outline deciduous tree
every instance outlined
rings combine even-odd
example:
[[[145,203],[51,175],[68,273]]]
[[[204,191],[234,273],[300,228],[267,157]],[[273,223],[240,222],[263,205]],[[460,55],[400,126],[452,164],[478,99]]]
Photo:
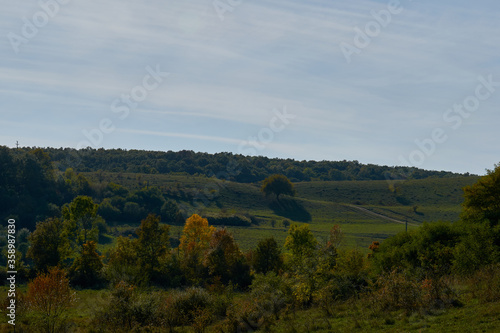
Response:
[[[295,196],[295,190],[293,185],[287,177],[279,174],[275,174],[265,179],[262,186],[261,190],[265,195],[276,194],[276,199],[278,202],[281,194]]]
[[[168,254],[169,246],[169,227],[166,225],[160,225],[160,217],[152,214],[150,214],[146,219],[142,220],[141,225],[136,232],[138,236],[136,248],[138,258],[141,269],[147,275],[149,279],[154,279],[157,274],[160,270],[160,261]]]
[[[97,243],[93,241],[89,241],[82,245],[82,250],[79,257],[74,262],[69,271],[69,275],[72,283],[82,287],[93,287],[102,283],[102,267],[103,269],[102,257],[97,252]]]
[[[226,284],[230,282],[243,286],[250,284],[250,271],[249,266],[245,263],[245,259],[234,239],[233,235],[225,228],[216,230],[212,235],[209,248],[205,254],[204,261],[204,265],[208,268],[210,276],[215,278],[219,278],[222,283]]]
[[[97,241],[98,235],[98,229],[96,225],[98,217],[97,213],[98,205],[94,203],[91,197],[85,196],[78,196],[69,204],[64,206],[62,210],[63,217],[66,225],[66,230],[68,237],[76,248],[80,247],[89,240]]]
[[[184,252],[195,253],[201,253],[209,247],[210,241],[215,230],[215,227],[209,225],[207,219],[195,214],[186,220],[186,221],[180,241],[180,250]]]
[[[254,260],[253,266],[256,272],[259,273],[265,274],[271,271],[278,273],[283,264],[283,260],[280,249],[274,237],[270,237],[260,241],[257,246],[254,255],[253,262]]]
[[[463,211],[461,216],[465,221],[476,222],[486,220],[493,226],[498,225],[500,220],[500,163],[496,165],[494,170],[488,170],[487,175],[483,177],[475,184],[464,188],[464,195],[465,199],[463,205]]]
[[[308,223],[300,226],[295,224],[290,227],[284,246],[291,251],[294,258],[300,260],[305,257],[311,256],[316,249],[317,241],[309,228]]]
[[[182,253],[181,258],[182,267],[187,277],[192,283],[196,284],[202,281],[204,273],[203,259],[205,251],[207,251],[210,245],[210,241],[215,230],[216,229],[208,224],[208,220],[196,214],[189,217],[186,221],[182,236],[181,235],[179,248]]]
[[[56,218],[37,223],[35,231],[28,237],[31,245],[28,251],[28,256],[33,260],[34,266],[37,271],[46,272],[49,267],[57,266],[66,258],[69,253],[69,243],[66,237],[63,236],[64,226],[62,221]]]
[[[46,332],[57,332],[62,330],[65,322],[67,311],[74,303],[76,299],[75,294],[70,288],[69,283],[64,271],[58,268],[51,268],[48,273],[43,273],[37,276],[32,282],[28,284],[27,301],[29,309],[33,311],[38,325]]]

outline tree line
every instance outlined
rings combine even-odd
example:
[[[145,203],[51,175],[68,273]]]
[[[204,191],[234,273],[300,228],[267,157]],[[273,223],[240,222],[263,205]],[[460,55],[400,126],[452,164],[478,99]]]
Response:
[[[164,221],[182,223],[175,203],[157,189],[153,188],[141,189],[135,192],[114,183],[105,185],[92,183],[81,172],[118,172],[157,173],[182,173],[212,177],[219,177],[238,182],[260,182],[277,173],[293,181],[386,179],[438,177],[449,177],[456,174],[448,172],[427,171],[419,169],[366,165],[361,164],[356,161],[323,162],[287,160],[262,157],[246,157],[229,153],[208,154],[189,151],[171,152],[159,152],[93,149],[76,150],[72,149],[38,148],[10,149],[0,145],[0,218],[13,218],[20,221],[20,226],[33,230],[36,222],[48,217],[59,216],[61,207],[80,195],[92,196],[100,205],[100,214],[109,222],[120,221],[124,223],[141,221],[149,213],[161,214]],[[231,172],[227,172],[228,167],[233,168]]]
[[[273,174],[281,174],[286,176],[293,182],[320,180],[322,181],[359,180],[412,179],[420,179],[430,177],[448,177],[458,175],[451,172],[441,171],[431,171],[409,167],[398,167],[380,166],[372,164],[363,164],[356,161],[299,161],[291,159],[270,158],[262,156],[245,156],[226,152],[213,154],[203,153],[186,150],[176,152],[170,151],[165,152],[115,149],[106,150],[89,148],[78,150],[67,148],[44,148],[60,171],[71,168],[79,172],[94,172],[98,171],[140,173],[151,174],[186,173],[190,175],[204,175],[209,177],[223,175],[229,180],[244,183],[259,182]],[[39,148],[22,148],[21,152],[29,152]]]

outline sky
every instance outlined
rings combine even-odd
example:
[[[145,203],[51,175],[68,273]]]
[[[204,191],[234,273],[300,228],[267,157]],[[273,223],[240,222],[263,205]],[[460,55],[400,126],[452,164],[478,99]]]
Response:
[[[465,1],[395,0],[388,1],[292,0],[261,1],[257,0],[120,1],[68,0],[15,1],[0,0],[0,145],[40,147],[113,148],[167,151],[189,150],[212,153],[221,152],[305,160],[349,160],[390,166],[405,165],[427,169],[482,174],[500,161],[500,2],[492,0]]]

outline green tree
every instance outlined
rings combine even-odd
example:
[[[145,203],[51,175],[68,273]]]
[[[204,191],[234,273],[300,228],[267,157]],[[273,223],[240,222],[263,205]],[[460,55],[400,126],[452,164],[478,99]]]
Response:
[[[275,174],[265,179],[261,188],[261,190],[266,196],[272,194],[276,195],[276,200],[279,201],[280,194],[294,196],[295,194],[295,190],[293,185],[287,177],[279,174]]]
[[[283,264],[283,260],[280,249],[274,237],[270,237],[260,241],[258,244],[254,253],[253,266],[256,272],[259,273],[265,274],[271,271],[278,273],[281,268]]]
[[[99,285],[102,281],[102,273],[103,264],[100,256],[97,252],[97,243],[93,241],[89,241],[82,245],[82,250],[80,255],[69,269],[69,276],[72,283],[82,287],[93,287]]]
[[[129,201],[138,203],[137,204],[141,207],[148,213],[160,214],[161,207],[164,205],[165,200],[160,190],[156,187],[150,187],[148,188],[144,188],[135,192],[134,194],[130,196]]]
[[[51,159],[49,154],[43,150],[39,148],[36,149],[30,152],[33,154],[44,171],[46,179],[53,180],[54,178],[54,170],[53,168]]]
[[[290,227],[285,243],[284,247],[292,252],[292,259],[289,263],[289,267],[293,273],[292,281],[293,279],[292,288],[295,300],[297,304],[306,305],[310,305],[313,300],[313,295],[317,289],[316,271],[318,266],[318,243],[311,231],[308,224],[299,226],[295,224]]]
[[[221,282],[226,284],[232,282],[244,287],[250,283],[250,271],[249,266],[244,263],[244,257],[235,241],[233,236],[226,228],[216,230],[212,235],[209,248],[206,253],[204,259],[204,265],[208,268],[210,276],[220,279]]]
[[[146,281],[144,279],[144,275],[141,270],[137,261],[137,241],[126,237],[118,237],[116,246],[110,250],[108,264],[105,269],[105,273],[108,280],[115,284],[124,281],[131,284],[137,285]]]
[[[490,226],[495,226],[499,224],[500,218],[500,163],[496,165],[494,170],[488,170],[487,175],[483,177],[475,184],[464,188],[464,195],[465,199],[463,205],[463,211],[461,216],[465,221],[476,222],[487,220],[490,224]]]
[[[64,206],[62,210],[62,214],[65,221],[68,237],[73,243],[74,247],[80,247],[89,240],[97,241],[98,237],[98,232],[97,223],[98,217],[97,213],[98,205],[94,203],[91,197],[85,196],[77,196],[71,203]]]
[[[178,205],[174,202],[170,200],[166,200],[161,209],[161,215],[164,220],[168,223],[174,223],[172,224],[182,223],[183,221],[182,213],[180,211]]]
[[[159,275],[160,269],[160,261],[165,258],[169,251],[169,227],[166,225],[160,225],[160,217],[150,213],[146,219],[142,220],[141,225],[136,232],[138,236],[136,248],[139,266],[140,266],[142,271],[148,276],[146,277],[153,280]]]
[[[102,201],[102,202],[99,206],[98,210],[98,214],[103,217],[106,221],[110,221],[115,222],[119,221],[122,213],[121,212],[117,207],[113,206],[111,199],[107,198]]]
[[[69,253],[69,243],[66,237],[63,236],[64,226],[63,222],[59,219],[56,218],[37,223],[35,231],[28,237],[31,245],[28,251],[28,257],[33,260],[34,266],[37,271],[46,272],[49,267],[57,266],[66,258]]]
[[[292,253],[293,257],[298,260],[308,257],[312,256],[317,247],[317,241],[311,231],[308,224],[301,225],[301,226],[295,224],[290,227],[288,235],[285,241],[285,248],[289,249]]]

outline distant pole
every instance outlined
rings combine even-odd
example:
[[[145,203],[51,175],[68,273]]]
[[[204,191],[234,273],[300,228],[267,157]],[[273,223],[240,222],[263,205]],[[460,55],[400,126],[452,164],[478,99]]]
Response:
[[[406,217],[405,221],[406,233],[408,230],[408,222]]]
[[[19,143],[20,142],[16,141],[16,148],[19,149]]]

